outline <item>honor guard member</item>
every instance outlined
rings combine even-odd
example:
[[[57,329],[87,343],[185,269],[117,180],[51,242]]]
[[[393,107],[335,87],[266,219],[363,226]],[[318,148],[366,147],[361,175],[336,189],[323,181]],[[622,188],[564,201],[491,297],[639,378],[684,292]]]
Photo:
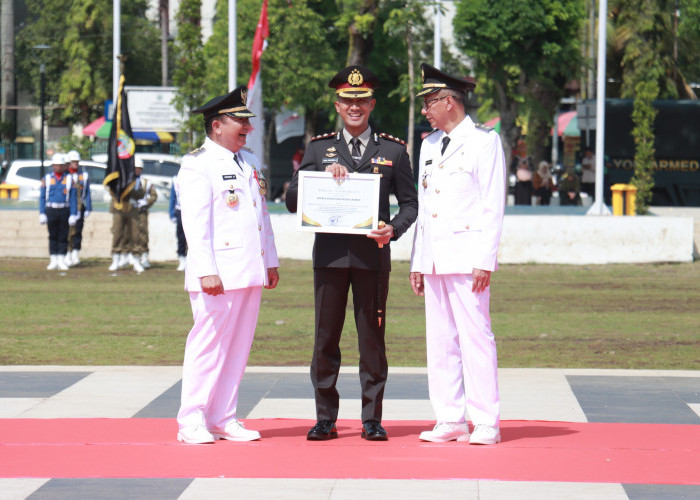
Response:
[[[68,265],[66,261],[68,245],[69,228],[76,224],[78,218],[76,189],[72,181],[72,177],[67,173],[65,157],[60,153],[55,153],[52,158],[52,172],[45,175],[41,182],[39,201],[40,214],[39,218],[40,224],[47,224],[49,236],[49,244],[50,262],[46,269],[50,270],[68,270]]]
[[[169,210],[171,220],[176,226],[178,264],[177,271],[184,271],[186,267],[187,243],[182,223],[181,212],[181,208],[179,198],[177,181],[178,177],[174,176],[172,180],[170,197]]]
[[[144,270],[139,258],[135,258],[133,254],[134,250],[136,227],[136,219],[138,210],[132,203],[131,198],[134,192],[133,189],[118,209],[113,196],[110,207],[110,211],[113,215],[112,228],[112,262],[109,268],[110,271],[115,271],[119,269],[125,268],[131,265],[137,273],[141,274]]]
[[[258,317],[262,288],[275,288],[279,279],[277,254],[266,201],[267,184],[260,171],[261,164],[256,156],[244,149],[247,134],[251,131],[250,117],[254,116],[246,107],[247,87],[240,86],[228,94],[213,99],[192,112],[203,114],[207,137],[201,147],[184,156],[178,178],[182,222],[189,247],[185,272],[185,288],[189,293],[194,322],[186,343],[183,367],[181,406],[177,417],[179,428],[178,439],[186,443],[209,443],[217,439],[248,441],[260,439],[259,431],[246,429],[237,419],[236,411],[240,385],[247,362]]]
[[[430,398],[437,420],[435,429],[421,433],[420,440],[433,442],[468,441],[472,444],[494,444],[500,441],[499,423],[500,419],[496,345],[489,316],[490,278],[497,265],[496,260],[504,214],[506,166],[500,136],[492,129],[473,122],[465,112],[466,93],[475,87],[475,81],[453,77],[423,63],[423,88],[417,95],[423,97],[422,113],[436,130],[423,140],[419,161],[419,206],[411,262],[410,283],[415,294],[425,297],[427,358]],[[467,412],[475,429],[470,438],[466,416]]]
[[[89,176],[88,172],[80,170],[79,162],[81,158],[77,151],[73,150],[66,153],[66,159],[68,163],[68,170],[72,178],[72,181],[76,189],[78,209],[78,219],[75,225],[70,227],[68,242],[68,250],[67,265],[72,266],[80,264],[79,254],[82,242],[82,233],[85,219],[88,218],[92,210],[92,206]]]
[[[387,441],[387,433],[381,424],[383,397],[388,368],[385,347],[386,303],[391,262],[389,242],[399,238],[414,222],[417,212],[417,197],[408,154],[404,142],[387,134],[380,133],[369,126],[370,113],[375,107],[374,91],[378,86],[378,77],[366,67],[355,65],[344,69],[334,76],[328,85],[336,91],[335,107],[345,124],[340,132],[315,137],[308,143],[299,169],[293,178],[286,196],[286,206],[291,213],[297,211],[298,171],[329,171],[339,181],[350,173],[377,175],[380,179],[379,210],[380,228],[365,235],[316,232],[313,255],[315,306],[315,341],[311,367],[311,378],[315,393],[317,423],[307,433],[308,440],[325,440],[337,437],[336,421],[338,416],[339,396],[336,386],[341,360],[339,344],[344,322],[349,288],[352,287],[355,320],[360,356],[359,371],[362,394],[362,439]],[[389,195],[395,195],[399,205],[399,212],[391,219]]]
[[[131,198],[133,207],[133,215],[134,223],[132,227],[133,231],[133,244],[132,251],[134,260],[138,260],[144,269],[150,268],[149,255],[149,236],[148,217],[149,211],[157,199],[157,192],[153,184],[147,179],[141,176],[144,165],[142,158],[135,158],[135,182],[134,189],[131,194]]]

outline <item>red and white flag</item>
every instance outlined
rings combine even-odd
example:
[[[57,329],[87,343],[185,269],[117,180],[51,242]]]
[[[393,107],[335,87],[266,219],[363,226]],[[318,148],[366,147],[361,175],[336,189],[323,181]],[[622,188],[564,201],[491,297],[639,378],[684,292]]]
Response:
[[[252,49],[252,69],[248,85],[248,104],[252,106],[257,94],[256,91],[261,90],[260,79],[260,75],[261,57],[267,46],[267,38],[269,35],[269,29],[267,11],[267,0],[263,0],[260,16],[254,37]]]
[[[263,148],[264,120],[262,97],[261,57],[267,46],[267,38],[269,35],[269,29],[267,11],[267,0],[263,0],[260,16],[254,37],[252,49],[252,69],[248,85],[247,106],[256,116],[250,120],[253,127],[247,138],[247,145],[263,164],[264,162]],[[267,165],[261,165],[263,170],[267,170]]]

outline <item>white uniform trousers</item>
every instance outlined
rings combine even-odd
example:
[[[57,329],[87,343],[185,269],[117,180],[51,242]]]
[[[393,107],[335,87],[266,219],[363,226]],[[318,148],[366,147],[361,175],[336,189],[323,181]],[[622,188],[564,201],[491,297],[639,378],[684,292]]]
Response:
[[[497,355],[495,339],[492,331],[489,311],[490,289],[477,294],[472,292],[472,274],[436,275],[424,275],[427,357],[430,399],[438,422],[465,422],[467,412],[474,425],[483,424],[498,427],[500,418],[500,404],[497,377]]]
[[[180,429],[194,425],[205,425],[210,429],[222,429],[235,418],[240,383],[244,373],[253,339],[259,311],[262,287],[252,287],[226,291],[223,295],[214,296],[199,292],[190,292],[194,324],[187,338],[183,366],[181,405],[177,418]]]

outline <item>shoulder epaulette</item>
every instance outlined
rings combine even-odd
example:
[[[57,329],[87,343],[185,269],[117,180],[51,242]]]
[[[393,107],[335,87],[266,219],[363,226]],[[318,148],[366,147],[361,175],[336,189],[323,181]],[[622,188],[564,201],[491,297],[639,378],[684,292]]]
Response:
[[[405,141],[399,138],[398,138],[386,133],[379,133],[379,136],[385,139],[393,141],[398,143],[402,145],[405,145]]]
[[[312,141],[328,138],[335,135],[337,133],[333,132],[329,132],[329,133],[318,135],[309,139]]]
[[[487,132],[494,130],[494,128],[489,127],[484,124],[476,122],[475,123],[475,128],[482,131]]]
[[[206,150],[204,146],[202,146],[188,153],[189,155],[196,156],[202,153]]]

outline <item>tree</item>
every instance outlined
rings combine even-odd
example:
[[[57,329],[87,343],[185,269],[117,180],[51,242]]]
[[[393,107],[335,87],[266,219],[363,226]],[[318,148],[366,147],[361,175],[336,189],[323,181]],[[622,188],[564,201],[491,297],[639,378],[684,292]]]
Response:
[[[87,123],[91,116],[93,109],[102,104],[111,93],[111,79],[106,78],[107,68],[111,68],[111,58],[104,57],[104,53],[109,53],[108,41],[101,35],[109,30],[109,19],[107,15],[109,5],[103,0],[74,0],[71,4],[68,12],[65,36],[60,46],[66,57],[66,66],[61,76],[58,100],[64,107],[63,118],[69,122]]]
[[[505,3],[491,2],[487,0],[460,0],[457,5],[457,14],[454,20],[456,41],[465,53],[473,58],[476,72],[485,76],[493,87],[492,96],[501,118],[501,133],[507,158],[521,131],[515,120],[524,111],[530,114],[529,132],[532,136],[529,142],[539,148],[534,155],[537,161],[542,158],[544,145],[559,101],[564,94],[564,83],[577,75],[581,60],[578,36],[584,13],[583,0],[515,0]]]
[[[620,96],[624,98],[633,98],[640,74],[647,78],[653,78],[657,81],[660,97],[673,99],[682,98],[696,99],[695,93],[687,83],[684,73],[687,69],[691,74],[698,75],[695,63],[688,64],[688,55],[697,53],[700,48],[700,30],[682,22],[678,31],[674,30],[674,13],[676,6],[675,0],[615,0],[611,7],[608,59],[608,67],[612,69],[610,76],[614,83],[609,90],[608,96]],[[690,21],[700,21],[700,0],[687,0]],[[674,56],[674,52],[680,54],[681,60]]]
[[[319,111],[329,109],[331,102],[326,84],[334,73],[334,52],[328,40],[328,33],[322,16],[309,7],[309,0],[296,0],[290,4],[287,0],[270,0],[268,4],[268,15],[270,30],[267,49],[262,56],[263,103],[265,108],[273,114],[285,107],[296,108],[305,113],[308,139],[313,135],[318,123]],[[213,33],[205,45],[204,51],[207,62],[207,95],[212,97],[226,92],[228,64],[227,53],[221,50],[221,46],[227,46],[227,0],[218,0]],[[238,85],[247,84],[251,69],[251,55],[255,24],[242,22],[246,19],[258,19],[261,4],[261,0],[238,0],[237,5],[237,65]]]
[[[420,27],[425,24],[426,14],[437,5],[434,1],[406,0],[401,2],[389,11],[388,18],[384,23],[384,31],[389,34],[403,38],[406,45],[406,56],[407,64],[406,71],[397,87],[393,92],[399,93],[402,102],[408,101],[408,124],[407,147],[410,156],[413,156],[414,146],[415,116],[416,118],[415,96],[418,86],[416,82],[415,59],[416,55],[415,44],[417,36],[420,32]]]
[[[655,80],[639,81],[636,87],[636,96],[633,109],[632,118],[634,125],[632,132],[635,144],[634,173],[631,182],[637,189],[636,200],[636,213],[642,215],[648,213],[648,207],[651,201],[654,182],[654,159],[655,153],[654,142],[655,138],[654,129],[654,122],[657,112],[653,106],[653,102],[658,94],[658,85]]]
[[[180,142],[186,150],[198,145],[203,134],[202,119],[200,115],[189,115],[189,111],[204,103],[206,66],[203,52],[201,22],[201,0],[181,0],[177,14],[178,33],[175,41],[174,50],[175,67],[173,73],[173,82],[178,89],[174,103],[177,109],[187,116],[182,126],[183,138]]]
[[[357,64],[365,64],[369,53],[373,51],[374,41],[373,35],[379,12],[379,0],[338,0],[341,14],[335,24],[339,28],[346,31],[348,36],[348,49],[346,62],[346,66]]]
[[[85,123],[103,113],[104,98],[111,98],[112,86],[112,2],[108,0],[27,0],[29,16],[28,21],[16,37],[17,52],[16,56],[18,80],[21,88],[31,91],[34,102],[39,102],[39,60],[45,62],[46,72],[46,86],[47,122],[54,124]],[[152,70],[158,61],[157,41],[157,30],[145,17],[147,6],[146,0],[122,0],[122,52],[125,62],[125,74],[130,85],[156,85],[158,81]],[[34,49],[35,45],[48,45],[51,49],[38,52]]]

